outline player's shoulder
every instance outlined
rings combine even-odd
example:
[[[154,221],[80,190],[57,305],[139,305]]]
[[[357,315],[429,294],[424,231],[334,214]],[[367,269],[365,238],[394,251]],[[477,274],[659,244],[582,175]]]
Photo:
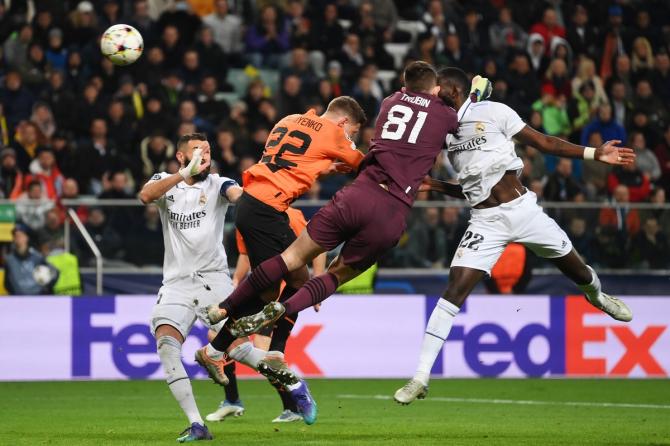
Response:
[[[506,104],[499,102],[486,100],[486,101],[479,102],[471,105],[472,110],[480,113],[493,114],[492,118],[493,117],[499,117],[511,114],[518,114],[513,109]]]
[[[157,172],[153,174],[149,180],[149,182],[162,180],[163,179],[169,176],[170,176],[170,174],[166,172]]]

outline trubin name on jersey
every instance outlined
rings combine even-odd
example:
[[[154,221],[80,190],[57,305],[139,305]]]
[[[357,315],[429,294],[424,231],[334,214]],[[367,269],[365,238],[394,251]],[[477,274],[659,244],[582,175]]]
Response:
[[[194,228],[199,228],[201,224],[201,219],[207,215],[205,210],[194,212],[188,214],[172,212],[172,211],[168,209],[167,212],[168,219],[170,223],[175,229],[182,230]]]
[[[485,135],[480,137],[476,137],[464,143],[457,145],[451,145],[449,148],[449,152],[453,152],[456,153],[465,151],[480,150],[482,145],[486,144],[487,140]]]
[[[404,93],[400,100],[411,103],[425,107],[429,106],[431,102],[431,100],[418,96],[410,96]]]

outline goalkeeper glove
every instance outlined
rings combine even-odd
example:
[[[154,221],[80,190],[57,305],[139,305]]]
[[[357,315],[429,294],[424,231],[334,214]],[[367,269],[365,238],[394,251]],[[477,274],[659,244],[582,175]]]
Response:
[[[200,173],[199,168],[201,163],[202,157],[202,149],[194,149],[192,158],[188,165],[180,169],[179,173],[182,177],[185,180]]]
[[[476,75],[472,80],[470,95],[471,101],[474,103],[481,102],[488,99],[491,95],[492,91],[492,83],[486,78]]]

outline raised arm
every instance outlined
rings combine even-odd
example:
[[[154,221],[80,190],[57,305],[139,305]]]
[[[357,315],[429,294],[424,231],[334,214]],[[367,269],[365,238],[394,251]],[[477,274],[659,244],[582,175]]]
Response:
[[[202,149],[195,149],[191,160],[187,166],[183,167],[176,173],[161,179],[151,180],[145,184],[139,194],[139,199],[145,204],[151,203],[159,199],[169,190],[180,182],[186,180],[195,175],[197,175],[209,167],[210,163],[209,161],[201,165],[202,155]]]
[[[577,158],[595,160],[608,164],[617,165],[624,165],[633,163],[635,158],[634,150],[623,147],[615,147],[622,141],[616,140],[608,141],[598,148],[588,147],[574,144],[553,136],[549,136],[539,132],[526,125],[513,138],[522,144],[531,146],[545,153],[562,157],[571,158]]]

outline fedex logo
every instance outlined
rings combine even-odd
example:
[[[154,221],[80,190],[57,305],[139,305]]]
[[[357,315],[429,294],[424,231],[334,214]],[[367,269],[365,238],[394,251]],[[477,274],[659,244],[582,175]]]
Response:
[[[93,347],[100,344],[109,346],[111,353],[110,357],[105,356],[101,361],[97,356],[95,367],[109,369],[110,364],[114,375],[119,374],[131,379],[146,379],[157,373],[162,368],[157,354],[155,339],[151,334],[148,322],[136,323],[137,320],[148,320],[148,313],[129,315],[117,305],[119,298],[77,298],[72,300],[71,372],[73,377],[93,377]],[[316,362],[307,354],[306,349],[321,330],[321,326],[305,325],[299,330],[295,330],[288,343],[286,353],[288,364],[305,374],[322,375],[322,371]],[[207,343],[207,330],[204,326],[194,325],[184,344],[194,341],[198,347]],[[192,359],[185,355],[184,365],[190,377],[207,375],[198,364],[192,363]],[[116,328],[106,324],[93,322],[95,316],[111,315],[116,320],[122,321],[121,328],[117,322]],[[239,367],[238,374],[257,374],[252,370],[245,367]]]
[[[651,316],[643,323],[624,324],[613,320],[592,306],[581,296],[545,298],[499,297],[476,298],[469,302],[471,308],[463,307],[447,340],[442,359],[438,359],[431,373],[439,375],[466,376],[473,373],[478,376],[528,376],[535,377],[551,375],[584,376],[668,376],[670,334],[662,318],[656,323]],[[434,306],[435,299],[428,298],[426,312],[428,317]],[[517,307],[516,311],[528,310],[530,314],[514,313],[510,308]],[[630,298],[631,303],[635,314],[635,298]]]

